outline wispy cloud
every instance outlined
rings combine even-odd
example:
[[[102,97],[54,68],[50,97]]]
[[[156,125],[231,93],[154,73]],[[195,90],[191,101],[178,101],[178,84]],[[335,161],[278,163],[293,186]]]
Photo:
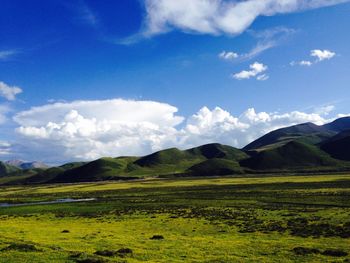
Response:
[[[243,61],[250,60],[258,56],[264,52],[279,45],[288,38],[296,32],[296,30],[290,28],[282,27],[277,27],[259,31],[255,31],[251,30],[248,32],[258,40],[256,45],[247,53],[239,54],[234,51],[223,51],[219,54],[219,58],[229,61]]]
[[[2,124],[6,122],[7,120],[7,115],[11,110],[12,109],[8,106],[10,105],[4,104],[0,104],[0,124]]]
[[[190,0],[145,0],[146,13],[147,13],[143,34],[148,37],[168,32],[172,30],[177,29],[187,33],[196,33],[216,35],[236,35],[243,32],[260,16],[270,16],[307,10],[349,2],[349,0],[285,0],[281,1],[273,0],[263,0],[265,1],[251,0],[240,1],[232,0]]]
[[[75,1],[61,1],[60,4],[72,13],[72,20],[75,22],[89,26],[93,28],[97,28],[99,26],[100,22],[97,15],[91,7],[87,4],[85,0],[77,0]]]
[[[90,25],[90,26],[97,27],[99,23],[99,21],[96,15],[91,8],[87,5],[85,1],[81,1],[78,7],[78,8],[80,15],[81,20]]]
[[[5,61],[10,59],[17,55],[19,52],[19,51],[15,49],[10,49],[12,50],[1,50],[0,53],[0,61]]]

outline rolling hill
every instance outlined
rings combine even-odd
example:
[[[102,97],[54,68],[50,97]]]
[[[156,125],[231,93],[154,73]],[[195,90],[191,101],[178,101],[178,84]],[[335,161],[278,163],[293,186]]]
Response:
[[[343,131],[350,130],[350,117],[341,117],[343,118],[339,118],[330,123],[329,123],[322,126],[328,130],[333,131],[338,133]]]
[[[11,160],[4,162],[9,165],[14,166],[21,169],[25,170],[32,169],[38,169],[36,168],[45,169],[49,166],[41,162],[36,161],[32,162],[27,162],[20,160]]]
[[[279,129],[271,132],[261,137],[247,145],[243,149],[247,151],[260,151],[271,148],[277,147],[292,141],[298,140],[306,143],[315,144],[319,143],[331,137],[337,133],[327,129],[323,126],[319,126],[312,123],[306,123],[288,127]]]
[[[305,123],[283,128],[273,131],[261,137],[245,146],[242,150],[249,151],[259,151],[271,148],[280,146],[289,142],[297,140],[298,141],[311,144],[319,144],[329,139],[334,136],[338,133],[350,129],[350,117],[343,117],[336,120],[330,123],[323,125],[319,126],[312,123]]]
[[[341,132],[328,140],[321,144],[321,149],[328,153],[328,154],[334,158],[347,161],[350,161],[350,130],[346,130],[346,131]]]
[[[22,169],[20,169],[15,166],[10,165],[3,162],[0,162],[0,177],[7,176],[11,174],[13,174],[20,171]]]
[[[284,170],[288,169],[293,170],[297,170],[309,168],[328,167],[335,167],[341,164],[340,162],[332,158],[327,154],[321,150],[316,146],[300,142],[294,141],[289,142],[280,146],[262,151],[247,159],[240,161],[241,166],[249,168],[255,170]]]
[[[233,160],[223,159],[214,158],[202,162],[191,167],[186,171],[186,175],[191,176],[213,176],[226,175],[243,174],[244,172],[240,165],[237,161]]]
[[[61,166],[44,169],[32,169],[24,170],[12,165],[0,162],[0,177],[14,175],[14,181],[6,180],[6,182],[21,184],[59,183],[68,183],[113,180],[128,180],[149,177],[157,177],[190,176],[188,177],[227,175],[237,175],[245,173],[276,172],[287,171],[296,172],[335,171],[350,170],[350,141],[350,118],[346,117],[334,121],[328,124],[321,126],[310,123],[301,124],[279,129],[269,133],[249,144],[241,150],[231,146],[214,143],[204,145],[186,150],[182,150],[175,148],[166,149],[141,157],[121,157],[113,158],[107,157],[88,162],[79,162],[69,163]]]

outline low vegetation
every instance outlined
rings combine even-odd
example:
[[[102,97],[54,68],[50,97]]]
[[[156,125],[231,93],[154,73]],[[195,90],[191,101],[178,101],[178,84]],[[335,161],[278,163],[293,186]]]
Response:
[[[23,206],[0,207],[0,262],[29,262],[282,262],[324,262],[346,262],[350,260],[350,175],[329,175],[307,176],[277,176],[209,178],[189,179],[185,178],[123,182],[106,182],[25,186],[12,186],[2,187],[0,193],[0,203],[16,204],[29,203]],[[88,202],[35,205],[36,202],[55,200],[65,198],[81,199],[88,198],[96,198]]]

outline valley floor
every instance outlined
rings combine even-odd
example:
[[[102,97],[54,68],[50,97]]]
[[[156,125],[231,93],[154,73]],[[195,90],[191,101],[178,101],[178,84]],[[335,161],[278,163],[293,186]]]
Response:
[[[45,202],[69,198],[90,200],[85,202],[40,204],[10,207],[0,207],[0,262],[350,262],[350,175],[319,175],[315,176],[290,176],[255,178],[213,178],[152,180],[132,182],[107,182],[64,185],[16,186],[0,188],[0,202],[9,204]]]

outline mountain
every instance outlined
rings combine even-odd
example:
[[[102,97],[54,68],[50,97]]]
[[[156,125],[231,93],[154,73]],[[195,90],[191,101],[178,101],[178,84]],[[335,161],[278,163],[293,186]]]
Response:
[[[316,146],[296,141],[291,141],[286,144],[259,152],[251,157],[240,162],[241,166],[249,168],[255,170],[299,170],[308,168],[331,167],[335,167],[340,165],[340,161],[336,160],[332,158],[327,154],[321,150]]]
[[[193,155],[201,156],[202,158],[209,159],[217,158],[235,160],[240,160],[248,157],[248,155],[243,151],[234,147],[220,144],[216,143],[211,143],[213,144],[208,144],[193,148],[186,151],[187,152]]]
[[[140,166],[143,167],[152,167],[160,165],[171,165],[178,164],[184,161],[190,161],[201,157],[186,151],[182,151],[176,148],[171,148],[165,150],[159,151],[146,156],[142,157],[135,161],[135,164]]]
[[[202,146],[183,151],[176,148],[165,149],[140,158],[136,157],[102,158],[58,173],[47,181],[52,183],[63,182],[101,181],[102,180],[118,180],[135,179],[149,176],[164,175],[171,175],[191,173],[199,170],[194,165],[199,164],[205,161],[216,158],[231,159],[225,163],[232,162],[249,157],[244,152],[233,147],[219,144],[208,144]],[[239,168],[239,164],[235,162],[232,167]]]
[[[45,164],[41,162],[33,161],[35,162],[27,162],[20,160],[11,160],[4,162],[7,164],[24,170],[31,169],[32,169],[40,168],[45,169],[49,167]]]
[[[136,177],[128,178],[128,176],[120,176],[127,168],[129,161],[127,158],[100,158],[100,159],[77,166],[60,173],[52,179],[48,181],[49,183],[70,182],[75,182],[98,181],[108,180],[127,179],[136,179]]]
[[[350,130],[346,130],[346,131],[341,132],[336,135],[328,140],[321,144],[321,149],[328,153],[328,154],[334,158],[342,160],[350,161]]]
[[[343,131],[350,130],[350,117],[341,117],[343,118],[339,118],[332,122],[324,125],[322,126],[328,130],[333,131],[338,133]]]
[[[298,172],[337,171],[350,169],[350,144],[350,117],[341,118],[323,126],[319,126],[312,123],[306,123],[279,129],[269,133],[249,144],[241,150],[230,146],[214,143],[204,145],[186,150],[182,150],[175,148],[166,149],[141,157],[132,157],[127,156],[114,158],[107,157],[89,162],[77,162],[49,168],[39,162],[27,163],[22,161],[14,160],[4,163],[0,163],[0,176],[23,175],[14,179],[11,183],[26,184],[87,182],[110,180],[123,180],[138,179],[147,177],[200,176],[233,175],[248,173],[271,172]]]
[[[247,154],[240,150],[230,146],[213,143],[185,150],[180,150],[176,148],[165,149],[142,157],[132,157],[102,158],[91,162],[83,163],[72,163],[57,167],[53,167],[40,172],[35,175],[25,179],[25,183],[53,183],[76,182],[112,180],[122,180],[142,178],[147,176],[168,175],[191,175],[196,176],[203,172],[203,177],[210,171],[215,174],[242,173],[238,161],[247,158]],[[211,171],[206,167],[211,166]]]
[[[243,174],[244,172],[240,165],[237,161],[224,159],[213,158],[202,162],[191,167],[187,170],[187,175],[192,176],[213,176],[226,175]]]
[[[30,177],[21,179],[21,183],[31,184],[46,183],[53,179],[57,176],[65,172],[65,171],[79,167],[85,164],[84,162],[72,162],[74,163],[70,163],[57,167],[52,167],[41,171],[37,171],[37,173]]]
[[[0,177],[7,176],[9,175],[20,171],[20,169],[15,166],[13,166],[11,165],[0,161]]]
[[[243,149],[247,151],[260,151],[266,149],[271,148],[282,145],[291,141],[298,140],[308,143],[315,144],[320,142],[331,137],[337,133],[329,130],[323,126],[319,126],[312,123],[305,123],[275,130],[263,136],[247,145]]]

